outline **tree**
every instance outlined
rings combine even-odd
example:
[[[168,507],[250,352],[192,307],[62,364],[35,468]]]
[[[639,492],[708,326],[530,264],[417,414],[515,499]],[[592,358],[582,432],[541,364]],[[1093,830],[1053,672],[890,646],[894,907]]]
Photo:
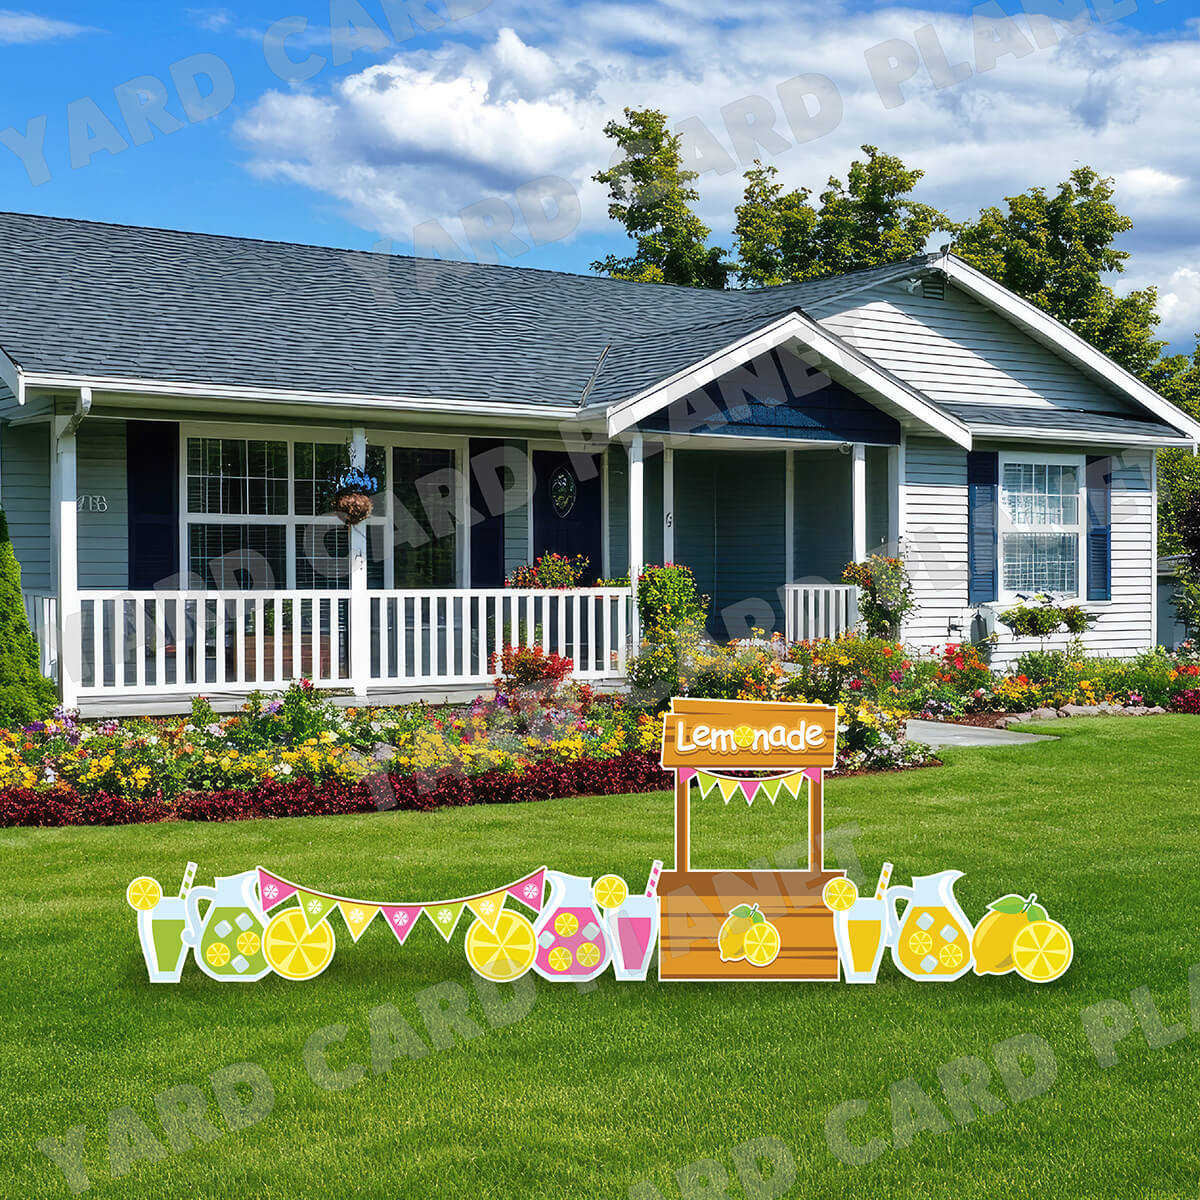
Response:
[[[56,704],[55,686],[40,673],[38,647],[29,626],[22,599],[20,567],[13,550],[4,513],[0,509],[0,727],[20,726],[45,717]]]
[[[1042,308],[1130,371],[1144,377],[1159,361],[1164,343],[1153,336],[1158,322],[1156,289],[1136,290],[1122,297],[1103,281],[1106,274],[1122,272],[1129,254],[1114,247],[1116,237],[1132,228],[1132,221],[1113,204],[1114,182],[1084,165],[1073,170],[1052,196],[1038,186],[1006,199],[1006,212],[995,206],[983,209],[976,220],[957,229],[954,252],[993,279]]]
[[[634,254],[624,257],[611,255],[592,264],[592,269],[615,278],[718,289],[725,288],[732,267],[725,259],[725,249],[707,245],[711,231],[691,209],[699,196],[692,184],[699,174],[682,168],[681,137],[667,132],[667,115],[657,110],[625,109],[626,124],[610,121],[603,132],[623,150],[624,158],[611,168],[592,177],[610,189],[609,216],[622,224],[637,246]]]
[[[1158,532],[1158,554],[1172,556],[1184,553],[1187,549],[1180,531],[1180,523],[1188,512],[1200,505],[1200,458],[1185,450],[1161,450],[1158,454],[1159,511]],[[1200,419],[1200,343],[1191,356],[1181,355],[1162,358],[1145,374],[1146,381],[1166,398],[1193,417]]]
[[[743,203],[737,208],[738,272],[742,284],[764,286],[853,271],[902,261],[923,253],[933,232],[954,230],[954,225],[942,211],[912,199],[911,194],[924,172],[906,167],[901,158],[881,153],[876,146],[863,145],[866,159],[851,163],[846,184],[831,176],[816,208],[810,202],[811,192],[803,187],[786,192],[777,181],[777,169],[759,162],[747,173]]]

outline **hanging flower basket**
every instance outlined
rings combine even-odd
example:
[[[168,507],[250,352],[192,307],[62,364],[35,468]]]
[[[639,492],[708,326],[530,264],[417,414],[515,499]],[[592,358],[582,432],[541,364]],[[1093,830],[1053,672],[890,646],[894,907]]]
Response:
[[[373,512],[373,496],[378,490],[378,480],[357,468],[350,468],[339,475],[335,482],[335,490],[330,510],[347,525],[357,525],[371,516]]]

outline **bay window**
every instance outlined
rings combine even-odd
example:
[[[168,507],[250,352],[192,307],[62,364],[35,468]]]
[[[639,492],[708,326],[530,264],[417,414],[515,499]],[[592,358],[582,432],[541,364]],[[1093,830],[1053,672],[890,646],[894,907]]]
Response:
[[[1083,476],[1083,458],[1024,454],[1000,460],[999,552],[1002,597],[1010,598],[1017,593],[1057,592],[1067,597],[1080,596],[1083,573]]]

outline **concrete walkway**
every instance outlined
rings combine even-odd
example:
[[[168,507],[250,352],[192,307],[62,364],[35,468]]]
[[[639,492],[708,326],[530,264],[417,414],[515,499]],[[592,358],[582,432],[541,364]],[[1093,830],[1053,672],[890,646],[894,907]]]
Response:
[[[1049,736],[1015,731],[1011,729],[987,728],[916,719],[909,719],[906,724],[907,734],[910,739],[935,747],[948,746],[996,746],[1019,745],[1059,739]]]

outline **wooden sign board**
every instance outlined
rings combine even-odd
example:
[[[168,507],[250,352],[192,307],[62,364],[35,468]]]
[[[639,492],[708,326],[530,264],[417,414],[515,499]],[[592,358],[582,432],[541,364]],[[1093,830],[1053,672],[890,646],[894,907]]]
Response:
[[[771,769],[832,768],[836,762],[837,708],[825,706],[746,701],[674,699],[665,716],[661,764],[666,769]]]
[[[665,716],[661,764],[675,772],[675,869],[662,872],[658,887],[660,902],[659,978],[665,981],[838,980],[839,966],[832,912],[822,903],[822,887],[845,872],[825,870],[823,858],[823,771],[836,763],[837,709],[832,707],[800,704],[675,698]],[[808,870],[692,870],[690,859],[690,791],[693,772],[755,771],[805,773],[808,790],[809,859]]]

